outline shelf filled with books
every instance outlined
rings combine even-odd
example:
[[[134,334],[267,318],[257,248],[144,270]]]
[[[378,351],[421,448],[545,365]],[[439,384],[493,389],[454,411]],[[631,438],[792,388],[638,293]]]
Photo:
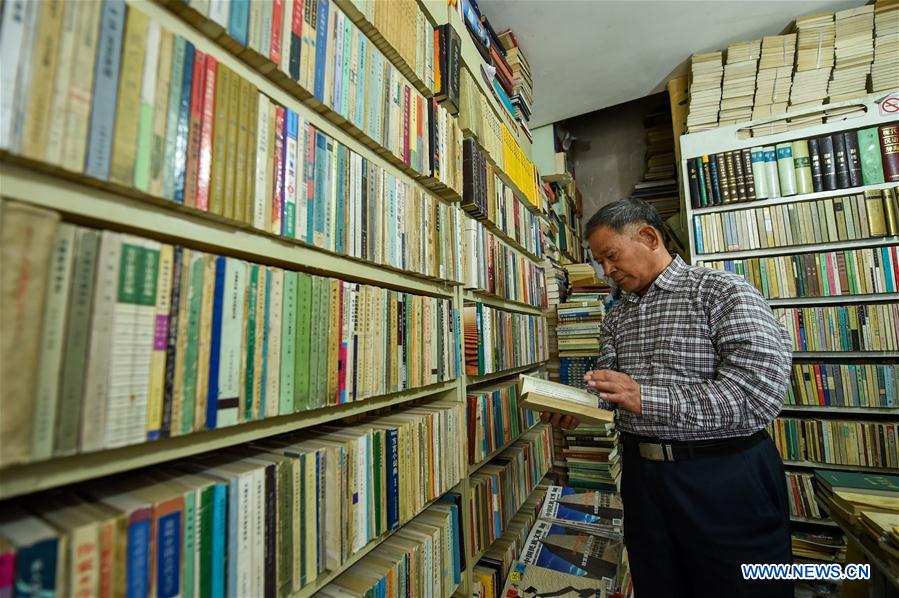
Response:
[[[534,366],[546,361],[547,357],[546,341],[546,324],[544,316],[514,312],[503,309],[494,308],[479,302],[466,302],[463,307],[464,359],[466,375],[482,380],[484,376],[505,373],[511,374],[515,370]]]
[[[769,430],[788,469],[816,468],[895,473],[899,469],[895,398],[899,383],[893,363],[899,352],[899,125],[880,110],[878,95],[845,104],[862,108],[824,122],[766,132],[762,120],[686,135],[681,138],[682,174],[687,184],[686,206],[692,262],[743,276],[767,299],[792,340],[794,362],[784,408]],[[809,480],[796,477],[790,491],[797,494],[792,515],[796,522],[827,525],[811,507],[817,504]]]
[[[489,386],[466,390],[467,405],[469,474],[474,473],[538,423],[539,415],[532,411],[519,407],[517,379]]]

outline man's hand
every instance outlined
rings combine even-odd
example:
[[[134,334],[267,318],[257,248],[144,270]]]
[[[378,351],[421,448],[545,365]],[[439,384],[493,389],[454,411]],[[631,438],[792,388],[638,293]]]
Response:
[[[594,370],[586,373],[584,379],[590,388],[598,390],[601,394],[601,399],[618,405],[625,410],[638,414],[642,414],[640,386],[627,374],[610,370]]]
[[[541,415],[542,422],[547,423],[551,423],[552,426],[564,429],[573,429],[578,427],[579,423],[579,419],[573,416],[549,412],[543,412]]]

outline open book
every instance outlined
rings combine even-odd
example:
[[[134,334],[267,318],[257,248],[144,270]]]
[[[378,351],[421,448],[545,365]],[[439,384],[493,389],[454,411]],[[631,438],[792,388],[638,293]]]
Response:
[[[597,396],[585,390],[522,374],[519,378],[519,385],[521,398],[520,403],[522,407],[537,411],[544,411],[560,413],[577,417],[581,423],[596,424],[601,424],[614,421],[614,411],[599,408]]]

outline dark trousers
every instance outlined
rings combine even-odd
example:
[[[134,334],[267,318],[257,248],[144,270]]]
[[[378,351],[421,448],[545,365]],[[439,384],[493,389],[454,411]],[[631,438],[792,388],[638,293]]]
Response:
[[[792,563],[790,536],[788,496],[782,462],[772,441],[767,436],[761,441],[734,454],[699,457],[691,460],[668,462],[649,461],[640,457],[636,444],[625,443],[623,454],[622,495],[624,510],[624,534],[633,581],[635,598],[669,598],[692,597],[727,598],[792,598],[793,582],[743,580],[740,565],[744,563]]]

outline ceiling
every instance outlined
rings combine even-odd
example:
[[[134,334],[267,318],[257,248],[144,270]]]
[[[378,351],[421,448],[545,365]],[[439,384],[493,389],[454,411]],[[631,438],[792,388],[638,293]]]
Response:
[[[724,0],[708,1],[686,0],[479,0],[478,5],[497,31],[511,27],[531,67],[534,84],[534,110],[530,126],[536,127],[625,102],[663,90],[666,82],[676,72],[686,73],[690,54],[725,49],[730,42],[749,40],[782,33],[796,16],[848,8],[865,4],[864,0]]]

